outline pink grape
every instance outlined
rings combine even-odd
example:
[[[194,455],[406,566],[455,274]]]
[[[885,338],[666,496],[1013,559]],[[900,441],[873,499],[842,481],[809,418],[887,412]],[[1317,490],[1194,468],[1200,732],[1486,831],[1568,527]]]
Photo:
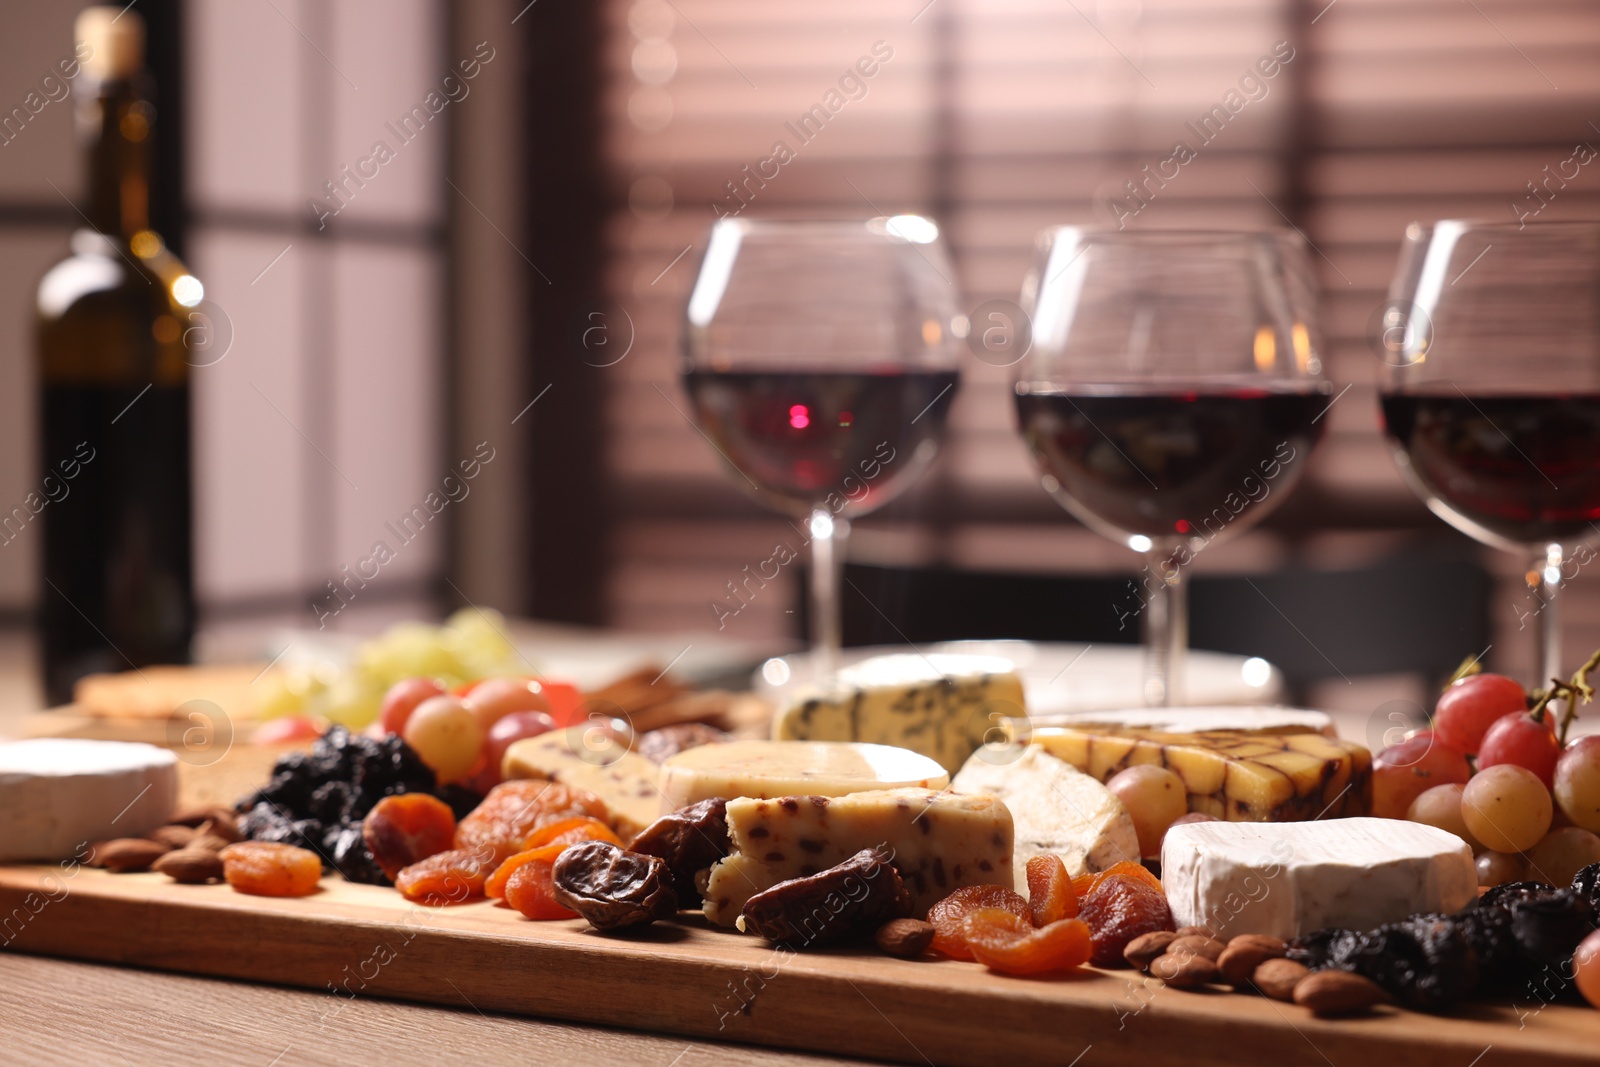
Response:
[[[414,677],[399,681],[389,688],[381,703],[378,722],[384,731],[391,734],[403,734],[408,719],[418,705],[427,699],[445,694],[445,689],[437,680],[427,677]]]
[[[1557,762],[1553,783],[1553,792],[1560,810],[1573,825],[1592,831],[1600,831],[1600,735],[1590,735],[1577,739],[1568,746]]]
[[[484,773],[493,776],[495,781],[499,781],[505,753],[512,743],[525,738],[537,736],[555,729],[555,719],[545,711],[516,711],[508,714],[496,721],[489,731],[485,745],[486,764]]]
[[[1483,673],[1461,679],[1446,689],[1437,702],[1433,722],[1434,733],[1442,741],[1458,751],[1471,755],[1477,754],[1485,732],[1500,718],[1508,713],[1524,711],[1527,707],[1527,695],[1520,683],[1503,675]]]
[[[1383,818],[1404,819],[1411,805],[1423,792],[1437,785],[1468,782],[1472,772],[1464,754],[1442,742],[1428,729],[1379,752],[1373,759],[1373,796],[1372,815]]]
[[[1542,719],[1536,721],[1526,712],[1514,712],[1503,716],[1492,724],[1484,736],[1478,754],[1479,771],[1495,766],[1509,764],[1529,770],[1549,789],[1553,783],[1555,769],[1561,754],[1561,747],[1555,735],[1553,716],[1547,708]]]
[[[476,717],[458,698],[444,695],[429,698],[416,707],[406,722],[403,738],[434,771],[441,783],[457,782],[468,777],[477,769],[483,759],[484,733]]]
[[[486,731],[505,716],[517,712],[550,712],[550,705],[538,681],[518,678],[491,678],[478,683],[463,698],[464,703],[472,710]]]

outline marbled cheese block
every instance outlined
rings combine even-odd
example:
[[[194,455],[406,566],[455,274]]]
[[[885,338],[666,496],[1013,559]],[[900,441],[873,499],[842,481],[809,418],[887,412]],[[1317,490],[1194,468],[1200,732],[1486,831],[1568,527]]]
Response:
[[[799,795],[839,796],[866,790],[900,788],[944,789],[950,780],[942,768],[928,757],[897,747],[860,743],[745,740],[688,749],[671,757],[661,765],[661,786],[665,813],[709,798],[768,798]]]
[[[1193,734],[1220,731],[1274,735],[1315,733],[1336,739],[1337,732],[1331,716],[1323,711],[1282,707],[1181,706],[1168,708],[1140,708],[1093,712],[1081,712],[1050,716],[1045,720],[1035,715],[1033,724],[1065,727],[1081,731],[1100,729],[1130,729],[1169,733]]]
[[[952,654],[921,655],[908,653],[874,657],[840,671],[829,686],[802,690],[774,720],[773,737],[778,740],[859,741],[903,747],[930,757],[953,775],[981,745],[1014,737],[1016,722],[1027,718],[1022,683],[1009,661],[998,657]]]
[[[1371,805],[1371,755],[1364,747],[1313,733],[1274,735],[1220,731],[1178,734],[1130,729],[1097,728],[1081,730],[1053,727],[1034,729],[1031,742],[1102,782],[1129,766],[1148,763],[1167,767],[1185,781],[1190,812],[1211,815],[1226,821],[1293,821],[1366,815]]]
[[[1428,825],[1399,820],[1352,818],[1323,821],[1275,824],[1211,822],[1176,825],[1167,832],[1162,849],[1162,880],[1177,925],[1208,925],[1224,939],[1244,934],[1263,934],[1288,939],[1331,926],[1365,930],[1421,912],[1458,912],[1477,898],[1477,880],[1472,851],[1458,836]]]
[[[612,824],[625,841],[638,834],[661,814],[661,795],[658,784],[658,767],[652,761],[629,750],[626,740],[592,725],[571,727],[514,742],[507,750],[501,767],[505,779],[545,779],[588,791],[601,799],[613,815]]]
[[[711,868],[705,890],[705,916],[716,925],[732,927],[750,896],[788,879],[811,875],[838,864],[865,848],[887,848],[911,895],[917,916],[958,887],[981,884],[1012,886],[1013,826],[1010,812],[998,798],[916,789],[856,792],[842,797],[800,796],[765,799],[743,798],[730,801],[726,811],[732,849],[730,855]]]
[[[1034,745],[1006,750],[985,749],[973,755],[951,784],[954,791],[965,794],[986,794],[1001,798],[1013,817],[1015,845],[1012,875],[1016,885],[1026,885],[1026,862],[1040,854],[1058,854],[1071,876],[1107,869],[1119,861],[1139,862],[1140,852],[1134,823],[1124,804],[1099,782]]]
[[[76,739],[29,739],[0,745],[0,862],[60,860],[78,854],[79,846],[99,840],[141,836],[166,823],[175,809],[178,788],[175,753],[149,744]]]

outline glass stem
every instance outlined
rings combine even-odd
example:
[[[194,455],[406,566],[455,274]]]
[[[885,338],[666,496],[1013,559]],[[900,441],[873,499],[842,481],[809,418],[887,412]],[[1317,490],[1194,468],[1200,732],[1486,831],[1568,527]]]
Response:
[[[1181,703],[1187,644],[1187,588],[1181,568],[1171,560],[1170,552],[1155,549],[1146,555],[1147,570],[1156,580],[1146,612],[1144,633],[1147,659],[1144,689],[1145,703],[1150,706],[1169,706]]]
[[[813,676],[819,679],[838,670],[841,645],[841,616],[840,593],[843,559],[850,528],[848,520],[836,518],[827,507],[818,507],[810,514],[809,527],[812,562],[810,577],[810,612]]]
[[[1550,544],[1533,560],[1532,569],[1538,574],[1537,593],[1541,601],[1536,662],[1540,674],[1535,680],[1536,688],[1548,687],[1552,679],[1566,677],[1562,669],[1559,597],[1564,557],[1563,548],[1560,544]]]

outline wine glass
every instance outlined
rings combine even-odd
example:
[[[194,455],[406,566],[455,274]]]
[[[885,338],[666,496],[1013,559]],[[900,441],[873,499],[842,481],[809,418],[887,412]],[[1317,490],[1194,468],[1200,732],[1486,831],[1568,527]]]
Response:
[[[1191,560],[1218,538],[1231,536],[1265,518],[1299,482],[1329,405],[1316,314],[1316,285],[1300,236],[1294,232],[1136,231],[1064,226],[1041,232],[1035,266],[1024,283],[1021,302],[1031,320],[1032,344],[1017,366],[1015,386],[1019,427],[1038,464],[1044,486],[1066,510],[1097,532],[1144,555],[1146,563],[1124,602],[1111,606],[1123,625],[1142,620],[1148,656],[1143,695],[1150,705],[1180,703],[1187,635],[1184,572]]]
[[[857,222],[720,219],[714,225],[686,311],[683,382],[700,429],[750,496],[795,520],[800,540],[811,544],[812,671],[819,676],[837,669],[840,643],[839,585],[850,520],[884,505],[907,488],[936,455],[957,381],[956,290],[935,222],[921,216],[903,215]],[[785,543],[767,559],[733,577],[712,606],[720,628],[772,579],[792,554]]]
[[[1375,345],[1384,363],[1379,390],[1385,428],[1404,479],[1435,514],[1480,542],[1531,557],[1529,605],[1518,615],[1538,614],[1537,685],[1562,676],[1558,594],[1600,535],[1600,338],[1600,222],[1529,223],[1446,220],[1407,228]]]

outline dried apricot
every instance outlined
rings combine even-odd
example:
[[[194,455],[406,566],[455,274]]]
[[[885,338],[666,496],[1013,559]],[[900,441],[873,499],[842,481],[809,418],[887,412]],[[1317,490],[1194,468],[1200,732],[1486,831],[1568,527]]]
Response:
[[[935,929],[933,949],[954,959],[969,960],[974,958],[960,931],[960,924],[966,915],[978,909],[1000,909],[1010,913],[1027,923],[1031,923],[1031,910],[1027,901],[1012,890],[996,885],[981,885],[960,888],[930,907],[927,920]]]
[[[392,881],[404,868],[452,847],[456,830],[456,821],[451,807],[436,797],[423,793],[403,793],[384,797],[374,806],[362,823],[362,839],[377,864]]]
[[[1077,917],[1079,905],[1073,883],[1060,857],[1053,854],[1042,854],[1027,860],[1026,877],[1028,887],[1032,922],[1037,927],[1044,927],[1058,920]]]
[[[537,860],[545,861],[553,865],[554,859],[567,847],[568,843],[548,844],[518,852],[505,859],[486,880],[484,886],[484,894],[492,899],[503,899],[505,895],[505,886],[511,874],[525,864]]]
[[[544,824],[533,831],[523,843],[523,850],[533,849],[550,844],[571,844],[587,840],[600,840],[620,846],[624,844],[609,826],[601,820],[584,816],[557,820]]]
[[[1119,861],[1107,870],[1078,876],[1072,880],[1075,893],[1080,901],[1093,889],[1108,877],[1113,875],[1132,878],[1144,881],[1153,888],[1164,893],[1164,889],[1159,879],[1140,863],[1128,861]]]
[[[961,935],[977,961],[994,970],[1010,974],[1034,974],[1070,969],[1086,963],[1091,958],[1092,944],[1088,926],[1080,920],[1071,918],[1054,921],[1038,929],[1004,909],[979,908],[966,915],[960,924]]]
[[[610,812],[599,798],[586,791],[543,780],[511,780],[495,786],[478,806],[459,823],[454,842],[456,849],[470,849],[486,844],[508,847],[508,853],[520,850],[528,836],[537,828],[547,823],[582,815],[607,822]]]
[[[1080,899],[1079,918],[1088,924],[1093,943],[1092,963],[1102,968],[1125,965],[1124,949],[1135,938],[1154,931],[1175,929],[1174,920],[1163,891],[1150,885],[1150,880],[1108,872]]]
[[[290,897],[309,895],[318,889],[322,871],[322,859],[313,851],[281,843],[246,841],[228,845],[219,853],[224,865],[224,878],[237,891],[253,895]]]
[[[483,894],[485,881],[505,857],[504,851],[494,846],[485,845],[472,849],[455,849],[438,853],[401,870],[395,878],[396,887],[410,900],[439,905],[463,902]]]
[[[512,871],[505,884],[505,901],[530,920],[546,920],[576,918],[577,914],[556,901],[553,890],[553,875],[554,855],[547,859],[542,857],[529,860]],[[558,855],[569,846],[546,846],[538,852]]]

